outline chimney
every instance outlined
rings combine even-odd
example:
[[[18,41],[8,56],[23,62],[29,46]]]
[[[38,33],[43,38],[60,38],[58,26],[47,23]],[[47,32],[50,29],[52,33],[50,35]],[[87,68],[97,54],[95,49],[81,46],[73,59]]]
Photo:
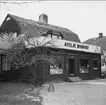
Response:
[[[48,16],[45,14],[41,14],[39,17],[39,22],[46,24],[48,24]]]
[[[103,37],[103,33],[99,33],[99,38]]]

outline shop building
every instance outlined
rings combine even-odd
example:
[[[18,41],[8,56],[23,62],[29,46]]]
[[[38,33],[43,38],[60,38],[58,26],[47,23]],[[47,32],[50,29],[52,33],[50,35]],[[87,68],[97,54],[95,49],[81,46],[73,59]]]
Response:
[[[51,53],[52,55],[57,56],[56,61],[57,59],[57,63],[55,64],[54,65],[47,62],[44,62],[40,64],[40,69],[38,70],[37,68],[37,73],[41,75],[40,75],[43,80],[43,81],[60,80],[64,80],[69,77],[80,77],[82,79],[89,79],[100,78],[101,74],[101,60],[100,62],[101,56],[101,48],[98,46],[96,46],[85,44],[80,43],[71,41],[55,39],[53,41],[53,45],[56,47],[52,47],[52,45],[45,45],[49,47],[52,52],[58,52],[56,53]],[[45,37],[41,37],[40,42],[42,39],[43,41]],[[49,38],[50,40],[52,39],[50,38]],[[35,75],[38,76],[37,74]],[[48,41],[48,38],[47,39]]]
[[[79,77],[83,79],[89,79],[96,78],[100,78],[101,74],[101,52],[101,48],[97,46],[85,44],[80,43],[80,40],[77,34],[74,33],[68,29],[52,25],[48,24],[47,16],[43,14],[44,15],[40,15],[39,20],[39,22],[33,21],[28,19],[20,18],[20,17],[8,14],[5,19],[0,28],[0,32],[2,33],[7,32],[7,33],[11,32],[16,34],[15,35],[16,37],[21,34],[35,36],[39,36],[40,34],[40,40],[43,40],[43,38],[47,38],[47,40],[55,39],[53,45],[54,43],[55,47],[48,45],[48,48],[57,53],[49,53],[55,56],[57,56],[57,64],[54,64],[54,65],[47,62],[42,61],[37,67],[33,67],[33,66],[22,69],[23,73],[27,75],[26,72],[31,71],[29,70],[33,69],[35,70],[36,78],[37,81],[43,80],[45,83],[45,81],[60,80],[66,80],[66,78],[71,77]],[[27,44],[26,42],[25,45]]]
[[[87,44],[96,45],[101,47],[101,70],[104,76],[104,73],[106,76],[106,36],[104,35],[102,34],[104,33],[99,33],[97,37],[91,38],[87,40],[86,40],[82,43]]]

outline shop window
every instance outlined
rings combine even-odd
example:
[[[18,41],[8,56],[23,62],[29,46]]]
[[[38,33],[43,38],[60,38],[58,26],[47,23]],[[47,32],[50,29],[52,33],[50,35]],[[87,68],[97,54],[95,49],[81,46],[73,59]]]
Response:
[[[80,73],[88,73],[89,68],[88,59],[80,59],[80,63],[79,70],[80,68]]]
[[[98,69],[98,60],[94,60],[93,63],[93,69],[96,70]]]
[[[101,63],[101,66],[104,66],[104,63]]]
[[[62,63],[58,61],[54,64],[50,64],[50,69],[49,74],[53,75],[54,74],[63,74],[63,72]]]

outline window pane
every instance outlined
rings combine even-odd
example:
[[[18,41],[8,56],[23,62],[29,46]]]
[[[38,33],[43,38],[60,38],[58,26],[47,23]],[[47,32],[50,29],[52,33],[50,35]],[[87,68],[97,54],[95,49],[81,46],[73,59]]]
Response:
[[[62,39],[62,36],[58,36],[58,39]]]
[[[50,74],[63,74],[62,61],[61,63],[58,59],[57,62],[54,64],[50,64]]]
[[[94,60],[93,65],[93,69],[96,70],[97,70],[98,66],[98,60]]]
[[[80,67],[80,73],[88,73],[89,64],[88,63],[88,59],[80,59],[80,64],[79,69]]]
[[[51,34],[47,34],[49,35],[47,36],[51,38]]]
[[[104,66],[104,63],[101,63],[101,66]]]
[[[56,40],[58,36],[54,35],[52,35],[52,38],[56,38]]]

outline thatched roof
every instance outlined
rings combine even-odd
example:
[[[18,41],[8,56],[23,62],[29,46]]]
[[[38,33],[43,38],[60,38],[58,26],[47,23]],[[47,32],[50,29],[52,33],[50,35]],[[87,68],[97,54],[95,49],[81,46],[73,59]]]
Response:
[[[48,31],[49,30],[51,30],[55,32],[61,32],[64,38],[64,40],[66,40],[80,42],[80,40],[77,34],[76,34],[70,30],[69,29],[57,26],[48,24],[44,24],[40,22],[35,21],[28,19],[27,19],[17,16],[9,14],[8,14],[5,19],[1,26],[1,31],[6,31],[10,30],[11,32],[11,30],[16,31],[16,29],[12,29],[15,27],[13,25],[13,28],[10,22],[9,25],[9,26],[10,27],[6,28],[7,26],[5,25],[8,25],[8,22],[5,20],[9,17],[10,18],[15,22],[16,22],[16,23],[20,30],[20,33],[22,33],[26,35],[34,36],[37,35],[41,35]]]
[[[83,43],[87,44],[96,45],[100,46],[103,50],[106,50],[106,36],[101,37],[99,38],[100,37],[92,38],[91,38],[83,42]]]

